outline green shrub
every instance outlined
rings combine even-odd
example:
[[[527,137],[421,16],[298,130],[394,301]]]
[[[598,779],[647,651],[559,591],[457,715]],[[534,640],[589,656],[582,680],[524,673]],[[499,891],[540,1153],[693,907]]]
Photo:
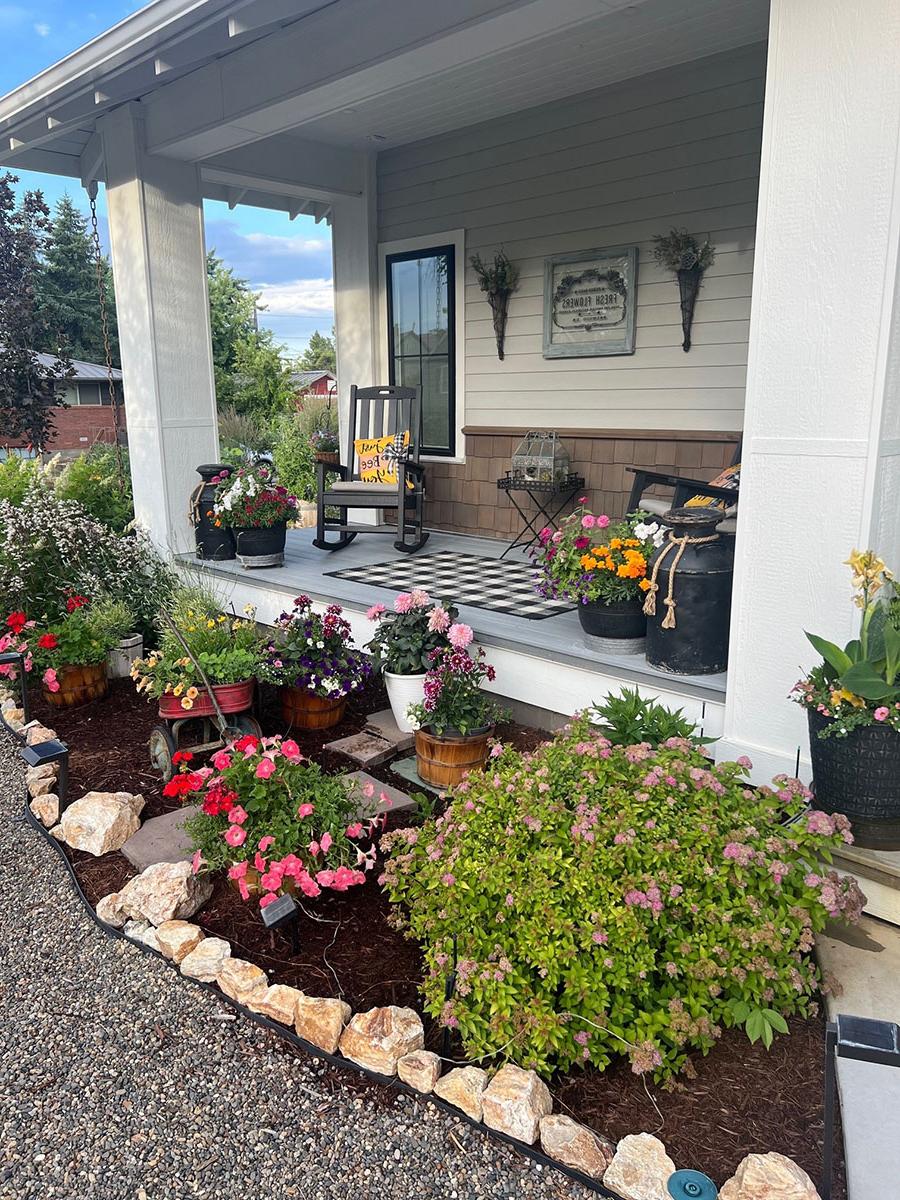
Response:
[[[338,431],[338,407],[328,401],[310,397],[303,399],[302,406],[296,414],[296,421],[300,435],[308,442],[313,433],[318,431],[331,433],[337,435]]]
[[[458,787],[445,814],[421,828],[386,834],[381,845],[391,851],[381,880],[398,908],[396,917],[423,946],[425,1008],[445,1025],[458,1028],[468,1056],[506,1058],[544,1074],[587,1062],[602,1070],[615,1056],[628,1055],[634,1071],[664,1077],[684,1067],[690,1050],[710,1051],[723,1026],[743,1025],[752,1040],[786,1030],[785,1015],[809,1012],[820,978],[810,950],[828,915],[858,916],[863,901],[856,882],[821,873],[818,863],[850,838],[847,819],[805,809],[809,794],[799,782],[779,777],[773,789],[750,790],[745,781],[747,760],[715,765],[683,739],[654,751],[645,746],[614,747],[582,718],[551,742],[526,756],[508,748]],[[455,934],[459,942],[455,997],[444,1000]]]
[[[252,459],[262,455],[270,455],[273,444],[273,438],[270,426],[262,417],[248,413],[242,413],[227,407],[220,410],[218,416],[219,439],[223,453],[238,453],[242,460],[248,456]]]
[[[609,694],[603,704],[595,704],[589,713],[592,723],[600,724],[603,735],[614,745],[625,746],[643,743],[656,747],[671,738],[686,738],[699,744],[713,740],[696,735],[696,724],[684,716],[682,708],[673,711],[655,701],[642,697],[637,689],[623,687],[618,695]]]
[[[37,459],[26,459],[10,453],[5,460],[0,461],[0,500],[6,500],[15,505],[20,504],[29,486],[35,478],[40,476],[40,465]]]
[[[275,436],[274,440],[273,459],[279,482],[299,500],[310,501],[316,497],[316,486],[315,457],[307,435],[302,431],[297,414],[285,414],[274,421]]]
[[[132,488],[127,451],[122,450],[123,477],[120,484],[117,455],[114,446],[96,445],[91,450],[72,459],[63,469],[56,483],[57,494],[61,499],[78,502],[91,516],[121,533],[134,519]]]

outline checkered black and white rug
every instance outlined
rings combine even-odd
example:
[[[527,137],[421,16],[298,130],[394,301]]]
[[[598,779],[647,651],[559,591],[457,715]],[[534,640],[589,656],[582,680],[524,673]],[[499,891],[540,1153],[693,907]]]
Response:
[[[332,577],[394,591],[407,591],[414,587],[422,588],[435,598],[458,604],[465,604],[531,620],[541,620],[572,609],[570,601],[545,599],[534,590],[534,569],[530,564],[496,559],[478,555],[444,551],[438,553],[396,558],[386,562],[358,566],[324,574]]]

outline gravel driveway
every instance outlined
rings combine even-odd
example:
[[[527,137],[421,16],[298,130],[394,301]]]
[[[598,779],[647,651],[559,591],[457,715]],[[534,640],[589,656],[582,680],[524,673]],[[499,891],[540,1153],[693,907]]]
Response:
[[[544,1169],[422,1101],[360,1083],[358,1077],[296,1055],[285,1044],[134,947],[107,937],[85,914],[54,851],[20,818],[21,784],[15,745],[0,733],[0,1199],[65,1198],[76,1200],[166,1200],[177,1197],[327,1200],[411,1200],[415,1198],[538,1197],[583,1200],[595,1195],[555,1171]]]

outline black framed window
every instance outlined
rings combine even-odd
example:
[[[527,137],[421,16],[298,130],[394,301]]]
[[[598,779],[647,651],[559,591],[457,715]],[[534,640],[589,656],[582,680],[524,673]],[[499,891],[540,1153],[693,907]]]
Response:
[[[456,451],[455,364],[455,247],[450,245],[388,255],[386,259],[390,384],[420,387],[423,407],[423,438],[421,451],[428,455],[453,456]]]

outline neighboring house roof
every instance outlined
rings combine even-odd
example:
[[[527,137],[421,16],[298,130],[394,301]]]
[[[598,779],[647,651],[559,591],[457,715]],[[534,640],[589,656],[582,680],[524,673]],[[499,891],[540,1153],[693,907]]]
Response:
[[[67,377],[67,382],[105,382],[108,376],[107,366],[71,359],[71,365],[74,373]],[[53,368],[58,360],[55,355],[47,353],[39,353],[37,357],[41,364],[46,367]],[[120,369],[113,368],[113,378],[117,381],[122,381],[122,373]]]
[[[299,370],[291,373],[291,382],[299,387],[308,387],[324,377],[334,381],[335,377],[330,371],[324,370]]]

